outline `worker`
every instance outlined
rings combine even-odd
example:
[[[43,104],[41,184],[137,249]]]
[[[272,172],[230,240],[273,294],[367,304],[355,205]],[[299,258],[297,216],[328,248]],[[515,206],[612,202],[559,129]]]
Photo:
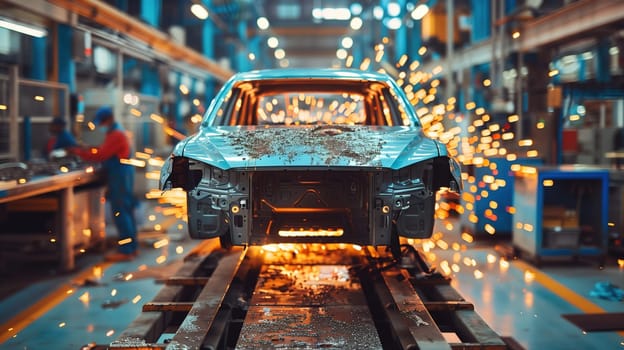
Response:
[[[133,194],[133,188],[135,171],[132,165],[122,163],[121,160],[130,158],[131,152],[130,142],[125,132],[119,123],[115,121],[112,109],[106,106],[98,109],[93,120],[95,125],[106,129],[106,136],[103,142],[99,147],[90,149],[80,148],[69,148],[70,153],[77,155],[87,161],[93,161],[102,162],[107,178],[107,199],[112,210],[113,220],[119,236],[118,252],[106,256],[107,261],[131,261],[137,256],[137,229],[133,211],[136,203]]]
[[[64,149],[70,147],[74,147],[78,145],[74,137],[66,128],[66,121],[62,118],[57,118],[53,119],[49,126],[49,131],[52,136],[48,141],[46,148],[46,154],[50,154],[54,150]]]

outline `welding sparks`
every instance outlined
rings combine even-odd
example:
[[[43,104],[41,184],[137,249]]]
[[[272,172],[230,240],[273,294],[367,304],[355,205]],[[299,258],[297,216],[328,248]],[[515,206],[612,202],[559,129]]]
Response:
[[[90,295],[89,292],[86,292],[82,294],[78,299],[83,303],[85,307],[88,307],[90,299]]]
[[[127,239],[123,239],[118,241],[118,245],[122,246],[123,245],[130,244],[132,242],[132,238],[125,238]]]
[[[494,264],[497,260],[496,256],[492,254],[488,254],[486,259],[489,264]]]
[[[168,245],[169,244],[169,240],[165,238],[160,240],[159,240],[153,243],[153,246],[155,249],[159,249],[164,247]]]
[[[529,284],[533,282],[535,278],[535,273],[531,271],[527,270],[524,273],[524,279],[525,283]]]

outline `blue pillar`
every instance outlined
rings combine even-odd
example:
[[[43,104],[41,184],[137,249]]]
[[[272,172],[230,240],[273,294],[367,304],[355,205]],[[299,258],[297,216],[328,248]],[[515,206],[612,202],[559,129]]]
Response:
[[[210,58],[214,58],[214,42],[215,28],[213,22],[209,20],[205,20],[207,21],[203,21],[202,32],[202,52],[205,57]],[[214,90],[215,88],[215,84],[214,79],[210,78],[205,81],[206,94],[206,98],[209,99],[213,98],[215,94]],[[206,6],[210,6],[211,0],[203,0],[203,2]]]
[[[38,80],[47,80],[46,67],[47,69],[47,51],[46,53],[47,37],[43,37],[41,38],[32,38],[32,48],[31,65],[30,78]]]
[[[600,39],[597,46],[596,53],[595,65],[596,77],[596,81],[602,83],[610,81],[610,56],[609,52],[610,44],[608,39]]]
[[[407,54],[407,26],[403,22],[399,29],[396,30],[394,44],[395,42],[395,63],[405,54]],[[398,3],[401,9],[399,16],[399,19],[403,17],[405,13],[405,0],[398,0]]]
[[[140,91],[143,94],[157,97],[161,97],[161,87],[157,67],[150,66],[149,64],[143,64],[141,68],[142,72],[142,77]],[[141,0],[141,18],[152,27],[159,28],[162,4],[162,0]],[[150,121],[143,121],[142,126],[143,142],[144,146],[150,146],[151,144]]]
[[[141,18],[153,27],[158,28],[160,23],[160,16],[162,5],[162,0],[141,0]]]
[[[238,71],[249,71],[249,61],[247,56],[247,52],[246,48],[248,48],[247,27],[247,22],[244,20],[239,21],[237,28],[238,36],[242,44],[242,48],[236,47],[235,44],[235,49],[237,61],[236,67]]]
[[[32,38],[32,51],[30,69],[28,77],[35,80],[47,80],[46,70],[47,66],[46,56],[47,58],[46,47],[47,41],[45,37],[41,38]],[[23,130],[22,138],[23,148],[23,159],[26,161],[30,160],[32,156],[32,124],[30,116],[24,116],[22,124]]]
[[[408,36],[409,38],[407,48],[410,62],[416,60],[422,63],[422,59],[418,53],[418,51],[422,45],[422,20],[417,20],[419,21],[414,21],[413,26],[408,32]]]
[[[359,34],[354,35],[353,39],[354,43],[352,49],[351,48],[353,59],[352,67],[358,68],[360,65],[363,59],[363,49],[364,43],[363,33],[362,35],[360,31]],[[359,37],[360,39],[357,38]]]
[[[491,33],[491,6],[490,1],[476,0],[471,0],[472,16],[472,21],[471,42],[474,43],[478,42],[490,37]]]
[[[250,63],[250,69],[254,69],[258,66],[255,62],[258,62],[261,58],[261,45],[260,47],[261,40],[261,36],[257,35],[250,39],[248,47],[249,47],[249,51],[255,55],[255,61]]]
[[[516,10],[517,5],[517,1],[515,0],[505,0],[505,14],[508,15],[509,15]]]
[[[123,12],[128,12],[128,0],[115,0],[115,4],[118,9]]]
[[[176,71],[176,86],[175,84],[176,99],[174,111],[174,116],[175,120],[174,127],[177,130],[181,130],[184,124],[183,120],[183,116],[181,112],[181,103],[183,99],[183,95],[179,88],[182,80],[182,74]]]
[[[57,34],[58,46],[57,44],[58,58],[58,81],[67,84],[69,87],[69,93],[76,93],[75,70],[75,65],[72,56],[72,45],[66,43],[72,43],[73,37],[73,32],[70,26],[63,24],[58,24]]]
[[[384,37],[388,37],[389,35],[389,31],[387,26],[383,23],[389,19],[387,8],[388,8],[389,0],[380,0],[380,4],[383,9],[383,15],[382,19],[380,23],[380,33],[379,38],[376,38],[376,40],[375,44],[381,43],[381,41]],[[384,56],[384,60],[386,59],[387,51],[386,52]]]

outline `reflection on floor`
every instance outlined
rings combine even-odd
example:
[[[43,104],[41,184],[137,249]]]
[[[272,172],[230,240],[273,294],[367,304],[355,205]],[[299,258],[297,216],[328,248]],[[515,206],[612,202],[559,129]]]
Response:
[[[477,311],[490,326],[502,336],[511,336],[527,349],[624,349],[624,332],[585,333],[561,317],[562,314],[603,310],[609,312],[624,312],[624,303],[592,298],[588,295],[596,283],[606,281],[624,287],[624,270],[613,261],[601,270],[595,262],[545,264],[540,270],[523,261],[508,260],[498,254],[493,245],[476,242],[468,243],[445,222],[445,244],[428,245],[429,256],[439,270],[448,270],[452,278],[452,285],[470,302],[474,304]],[[185,255],[199,243],[191,240],[177,230],[166,235],[143,236],[140,256],[135,261],[112,264],[101,264],[101,254],[86,255],[78,259],[79,271],[71,275],[49,276],[27,286],[0,301],[0,321],[2,328],[0,334],[0,349],[77,349],[88,343],[107,344],[116,338],[138,314],[143,303],[152,299],[161,287],[156,280],[174,273]]]

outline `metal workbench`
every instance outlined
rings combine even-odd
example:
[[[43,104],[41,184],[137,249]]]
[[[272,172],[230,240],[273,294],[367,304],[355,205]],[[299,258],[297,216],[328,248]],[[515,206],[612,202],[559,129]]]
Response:
[[[77,169],[54,175],[37,176],[19,181],[3,181],[0,185],[0,203],[4,208],[20,206],[20,211],[39,211],[43,210],[56,211],[56,221],[54,229],[57,236],[60,262],[60,270],[69,271],[74,268],[74,254],[75,218],[79,216],[86,221],[85,225],[89,227],[89,231],[95,236],[104,235],[104,223],[102,198],[103,194],[102,174],[91,167],[81,169]],[[89,191],[87,200],[97,207],[98,203],[102,206],[96,210],[88,210],[91,208],[82,208],[77,211],[76,190]],[[43,202],[43,208],[33,208],[30,200],[44,197],[53,201]],[[9,214],[8,221],[17,220]],[[51,205],[45,203],[56,203]],[[6,238],[7,234],[1,237]]]

